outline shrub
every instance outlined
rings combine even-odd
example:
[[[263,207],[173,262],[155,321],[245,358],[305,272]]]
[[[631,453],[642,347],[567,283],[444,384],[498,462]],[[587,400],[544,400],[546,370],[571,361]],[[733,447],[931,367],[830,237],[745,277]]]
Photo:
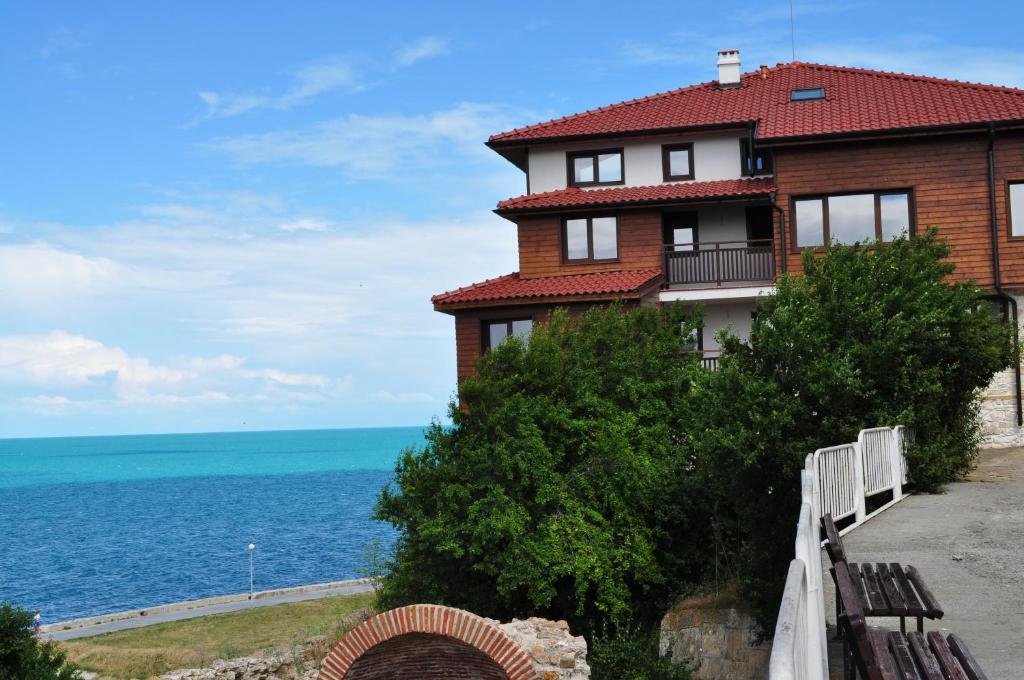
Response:
[[[803,275],[780,277],[776,294],[759,302],[749,342],[726,338],[718,372],[707,375],[694,396],[703,406],[701,436],[694,441],[715,506],[716,528],[725,543],[734,546],[734,558],[747,600],[755,604],[760,621],[770,630],[779,604],[786,566],[792,558],[793,529],[799,508],[799,473],[806,455],[820,447],[854,441],[860,429],[901,423],[917,431],[917,443],[908,454],[911,481],[929,491],[969,470],[977,454],[979,435],[975,406],[976,392],[1013,359],[1010,329],[978,305],[981,291],[972,284],[947,281],[954,268],[946,259],[949,249],[930,231],[918,238],[897,240],[884,246],[831,246],[821,258],[805,253]]]
[[[77,670],[67,662],[64,653],[54,642],[37,640],[33,630],[33,617],[31,613],[4,600],[0,605],[0,680],[73,680]]]
[[[512,338],[486,354],[479,363],[477,376],[464,380],[459,393],[464,409],[451,403],[452,427],[433,424],[423,451],[406,451],[397,465],[395,482],[381,494],[375,515],[400,529],[391,571],[381,583],[380,607],[392,607],[419,601],[443,603],[500,619],[536,615],[569,621],[574,630],[587,633],[609,619],[656,621],[685,583],[698,581],[704,564],[702,541],[706,532],[699,488],[691,488],[693,462],[683,445],[691,417],[690,384],[700,368],[681,357],[682,316],[677,309],[633,308],[614,305],[574,316],[558,309],[548,324],[536,327],[527,345]],[[687,318],[685,333],[700,322]]]
[[[639,627],[619,627],[610,632],[604,632],[595,636],[588,652],[588,661],[591,668],[593,680],[688,680],[690,675],[683,666],[673,665],[668,657],[659,657],[657,633],[650,633]]]

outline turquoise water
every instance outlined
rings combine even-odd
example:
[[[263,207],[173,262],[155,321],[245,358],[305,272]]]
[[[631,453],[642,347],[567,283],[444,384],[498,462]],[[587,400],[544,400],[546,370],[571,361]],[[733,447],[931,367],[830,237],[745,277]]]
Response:
[[[11,599],[29,609],[40,608],[47,622],[248,590],[249,583],[247,543],[255,541],[255,589],[266,589],[357,577],[364,544],[377,537],[388,547],[395,538],[389,526],[371,520],[370,513],[378,493],[392,475],[395,460],[402,449],[422,444],[424,427],[400,428],[0,440],[0,599]]]

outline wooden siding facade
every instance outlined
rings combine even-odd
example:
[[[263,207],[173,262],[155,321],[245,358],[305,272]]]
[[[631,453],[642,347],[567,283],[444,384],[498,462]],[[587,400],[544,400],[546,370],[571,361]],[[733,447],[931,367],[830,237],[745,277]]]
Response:
[[[799,272],[801,253],[796,246],[792,201],[795,197],[863,191],[910,190],[912,221],[917,232],[934,226],[949,243],[957,281],[971,279],[987,289],[994,286],[988,180],[988,134],[979,132],[937,136],[781,147],[774,150],[777,204],[784,213],[786,232],[783,245],[779,215],[774,216],[775,263],[785,262],[787,271]],[[618,215],[618,261],[573,263],[564,261],[562,222],[566,214],[520,216],[517,220],[520,270],[522,279],[663,266],[662,210],[649,208],[613,209],[571,215]],[[1024,237],[1011,238],[1008,220],[1007,181],[1024,181],[1024,131],[1003,131],[996,134],[994,144],[996,202],[1002,283],[1005,288],[1024,288]],[[546,319],[557,300],[546,304],[502,306],[500,302],[455,312],[458,375],[460,379],[470,374],[483,348],[482,323],[489,319],[532,318],[535,324]],[[602,302],[572,304],[576,310]]]

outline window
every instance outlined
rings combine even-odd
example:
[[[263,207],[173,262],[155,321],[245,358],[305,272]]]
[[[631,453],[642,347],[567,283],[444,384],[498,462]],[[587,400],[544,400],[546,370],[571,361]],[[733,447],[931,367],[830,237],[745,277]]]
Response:
[[[699,327],[690,330],[688,334],[683,335],[682,340],[682,350],[685,352],[699,352],[703,350],[703,328]],[[682,324],[685,329],[685,324]]]
[[[821,87],[816,88],[805,88],[793,89],[791,92],[791,101],[806,101],[821,100],[825,98],[825,90]]]
[[[564,220],[563,231],[564,257],[566,261],[614,261],[618,258],[617,247],[618,229],[616,216],[572,218]]]
[[[690,180],[694,178],[693,143],[662,145],[663,177],[664,181]]]
[[[1024,181],[1013,181],[1008,184],[1008,219],[1010,226],[1010,235],[1013,237],[1024,237]]]
[[[574,153],[567,155],[568,167],[568,182],[570,186],[584,186],[614,184],[621,184],[624,180],[623,153],[621,148],[609,150]]]
[[[819,247],[831,242],[846,244],[876,240],[888,241],[911,234],[912,222],[909,191],[833,195],[794,200],[794,228],[796,233],[795,242],[797,248]]]
[[[490,349],[497,346],[513,335],[525,343],[529,340],[532,330],[532,319],[523,319],[484,321],[484,333],[485,349]]]
[[[671,250],[675,252],[686,252],[695,250],[695,245],[698,241],[698,214],[694,212],[685,212],[681,213],[664,213],[663,240],[665,246],[671,246]]]
[[[752,157],[749,151],[749,145],[747,140],[741,140],[741,162],[743,170],[748,176],[767,175],[773,173],[773,157],[771,151],[762,149],[755,149]]]

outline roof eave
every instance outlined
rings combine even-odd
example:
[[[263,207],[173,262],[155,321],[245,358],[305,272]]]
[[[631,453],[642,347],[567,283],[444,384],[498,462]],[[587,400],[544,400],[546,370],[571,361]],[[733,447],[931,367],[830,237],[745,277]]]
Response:
[[[758,146],[767,148],[796,145],[852,140],[879,139],[976,132],[986,132],[993,123],[999,129],[1015,129],[1024,127],[1024,118],[995,121],[982,121],[959,124],[876,129],[820,134],[779,137],[760,137]]]
[[[679,133],[721,130],[746,130],[749,125],[757,123],[757,119],[691,126],[678,126],[659,128],[648,128],[636,130],[606,132],[571,135],[558,135],[543,137],[521,137],[506,139],[496,139],[492,137],[485,144],[490,148],[496,151],[516,147],[525,147],[536,144],[559,143],[615,138],[654,136]]]
[[[615,203],[599,203],[576,204],[565,206],[548,206],[533,208],[528,207],[505,209],[497,208],[492,212],[507,219],[512,216],[557,213],[561,214],[607,208],[622,209],[639,208],[677,204],[689,205],[730,203],[754,200],[763,200],[771,197],[772,190],[724,196],[683,198],[657,199],[652,200]]]

